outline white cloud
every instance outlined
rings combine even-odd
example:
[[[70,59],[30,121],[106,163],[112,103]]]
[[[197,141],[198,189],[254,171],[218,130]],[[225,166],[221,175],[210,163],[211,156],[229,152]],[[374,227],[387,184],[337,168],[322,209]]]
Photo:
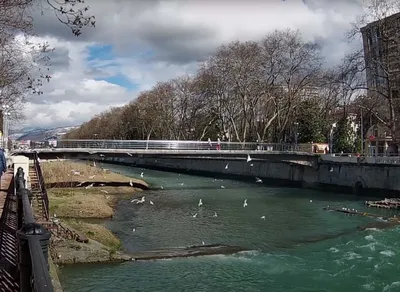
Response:
[[[137,91],[151,88],[156,82],[169,79],[196,70],[197,61],[205,57],[221,44],[235,40],[257,40],[273,30],[286,28],[299,29],[307,40],[317,40],[323,44],[323,50],[329,62],[337,62],[349,47],[344,38],[344,33],[360,10],[357,1],[347,1],[309,0],[307,6],[301,0],[205,1],[171,1],[92,0],[88,1],[97,20],[97,27],[93,29],[86,29],[83,35],[76,38],[51,15],[38,16],[36,21],[37,41],[46,40],[56,49],[52,58],[53,66],[51,74],[52,80],[43,87],[45,94],[40,96],[32,96],[27,106],[25,126],[61,126],[76,125],[88,120],[94,115],[112,106],[125,104],[136,97]],[[88,61],[90,46],[96,44],[114,45],[116,56],[106,59]],[[98,79],[110,77],[116,74],[122,74],[131,82],[138,85],[135,90],[130,91],[122,86]]]

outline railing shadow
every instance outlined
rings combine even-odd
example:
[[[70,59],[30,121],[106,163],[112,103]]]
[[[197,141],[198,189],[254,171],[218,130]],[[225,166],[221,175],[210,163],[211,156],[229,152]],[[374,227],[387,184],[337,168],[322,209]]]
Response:
[[[16,234],[18,239],[19,267],[20,291],[50,292],[54,291],[50,277],[48,261],[48,250],[51,234],[46,228],[35,221],[31,204],[32,194],[26,187],[23,169],[19,167],[15,177],[15,184],[17,196],[17,222],[18,230]]]

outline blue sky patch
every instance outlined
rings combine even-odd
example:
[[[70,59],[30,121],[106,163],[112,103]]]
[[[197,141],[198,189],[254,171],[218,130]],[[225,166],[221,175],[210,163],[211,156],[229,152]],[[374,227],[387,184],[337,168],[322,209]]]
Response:
[[[123,75],[121,74],[117,74],[117,75],[110,77],[96,79],[97,81],[102,80],[121,86],[125,88],[130,91],[134,90],[138,88],[138,85],[133,83],[127,78]]]
[[[116,58],[116,57],[113,51],[113,46],[111,45],[93,45],[95,46],[90,46],[88,47],[89,51],[89,56],[87,57],[87,61],[100,60],[107,60]]]

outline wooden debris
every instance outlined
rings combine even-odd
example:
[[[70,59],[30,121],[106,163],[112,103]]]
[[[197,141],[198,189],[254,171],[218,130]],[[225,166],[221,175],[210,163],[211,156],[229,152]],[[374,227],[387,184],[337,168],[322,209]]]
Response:
[[[383,208],[390,209],[400,209],[400,199],[396,198],[393,198],[389,199],[385,198],[384,200],[376,201],[366,201],[365,204],[369,207]]]

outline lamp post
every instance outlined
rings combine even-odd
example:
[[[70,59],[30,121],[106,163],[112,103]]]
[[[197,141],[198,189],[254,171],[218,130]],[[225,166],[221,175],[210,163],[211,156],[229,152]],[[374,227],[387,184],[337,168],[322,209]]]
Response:
[[[329,145],[330,154],[334,153],[333,152],[333,136],[334,130],[336,127],[336,123],[334,123],[331,125],[330,134],[330,147]]]
[[[4,149],[6,154],[8,153],[8,122],[10,114],[9,110],[11,106],[7,105],[2,105],[2,109],[3,125],[3,141],[2,145]]]
[[[295,130],[295,136],[294,134],[295,138],[294,136],[295,140],[295,149],[293,150],[297,151],[298,147],[297,148],[298,142],[298,127],[299,123],[298,122],[294,122]]]

